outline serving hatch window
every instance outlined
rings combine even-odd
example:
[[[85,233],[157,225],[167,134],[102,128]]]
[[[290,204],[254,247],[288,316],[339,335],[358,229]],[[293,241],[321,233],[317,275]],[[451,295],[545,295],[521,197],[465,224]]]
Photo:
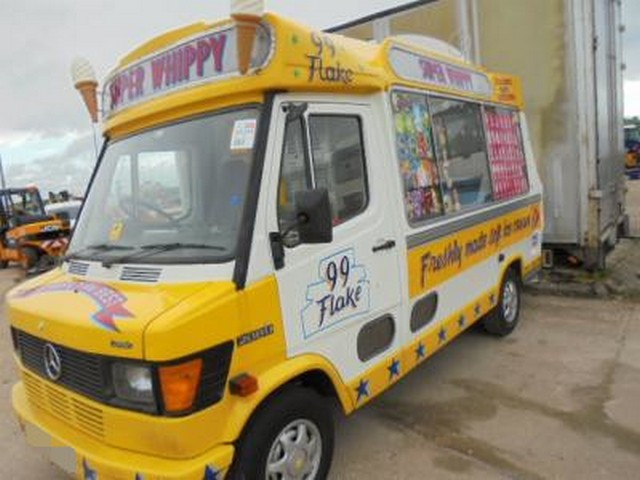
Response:
[[[493,195],[481,106],[474,103],[443,98],[431,97],[429,101],[433,125],[434,142],[442,176],[442,189],[443,201],[446,213],[458,212],[493,201]]]
[[[440,187],[440,177],[433,147],[432,126],[427,101],[427,96],[423,94],[403,92],[392,92],[392,106],[396,138],[396,146],[404,192],[404,204],[407,217],[410,223],[414,224],[442,214],[443,210],[442,197]]]

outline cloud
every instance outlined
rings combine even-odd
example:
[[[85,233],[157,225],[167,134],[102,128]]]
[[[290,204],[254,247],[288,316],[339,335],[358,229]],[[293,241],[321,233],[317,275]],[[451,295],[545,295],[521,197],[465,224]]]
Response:
[[[8,186],[20,187],[30,184],[36,184],[44,196],[50,191],[68,190],[77,195],[82,195],[85,190],[96,160],[94,145],[91,133],[79,135],[54,153],[34,159],[30,161],[14,162],[6,165],[6,174]]]
[[[640,116],[640,80],[636,81],[625,81],[624,86],[625,105],[624,112],[625,117]]]

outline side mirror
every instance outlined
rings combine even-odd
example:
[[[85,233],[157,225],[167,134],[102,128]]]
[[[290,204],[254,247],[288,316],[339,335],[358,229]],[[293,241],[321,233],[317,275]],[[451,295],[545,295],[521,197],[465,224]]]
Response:
[[[333,230],[331,210],[329,195],[327,189],[322,188],[298,192],[296,196],[296,216],[298,220],[297,227],[300,242],[312,244],[325,243],[330,243],[333,239]]]

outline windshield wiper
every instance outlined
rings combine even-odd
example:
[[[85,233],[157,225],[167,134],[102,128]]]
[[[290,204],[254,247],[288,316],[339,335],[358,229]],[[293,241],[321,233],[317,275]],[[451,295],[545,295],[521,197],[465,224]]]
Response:
[[[227,249],[221,246],[215,245],[188,243],[174,242],[176,243],[155,244],[141,245],[139,251],[122,257],[103,261],[102,264],[106,269],[117,263],[124,263],[130,260],[143,258],[170,251],[181,249],[205,249],[223,251]]]
[[[109,244],[103,243],[105,244],[100,244],[90,245],[78,251],[65,256],[64,259],[65,260],[76,258],[90,251],[98,251],[103,252],[114,251],[133,250],[134,248],[133,246],[129,246]]]

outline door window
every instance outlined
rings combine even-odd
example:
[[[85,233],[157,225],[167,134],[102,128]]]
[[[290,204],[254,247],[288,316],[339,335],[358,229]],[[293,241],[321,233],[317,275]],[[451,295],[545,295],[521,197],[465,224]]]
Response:
[[[328,190],[331,204],[333,225],[339,225],[358,215],[365,209],[368,201],[368,194],[365,167],[365,158],[360,118],[356,116],[338,115],[310,115],[305,123],[302,118],[288,123],[285,132],[278,195],[278,215],[280,230],[284,231],[295,222],[295,197],[298,192],[312,188],[324,188]]]
[[[364,163],[364,150],[359,117],[349,116],[316,115],[309,118],[309,127],[311,142],[315,188],[326,188],[329,192],[332,210],[333,224],[338,225],[356,216],[365,209],[367,202],[367,193]]]

